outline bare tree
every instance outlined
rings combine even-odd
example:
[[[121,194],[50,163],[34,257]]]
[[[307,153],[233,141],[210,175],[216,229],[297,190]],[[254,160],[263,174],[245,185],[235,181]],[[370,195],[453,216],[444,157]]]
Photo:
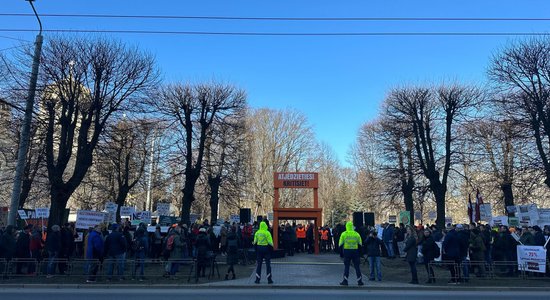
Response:
[[[396,122],[402,123],[410,129],[414,138],[415,154],[422,172],[429,182],[429,186],[434,195],[437,207],[437,224],[441,229],[445,225],[445,202],[450,168],[452,163],[451,159],[454,153],[453,142],[456,138],[455,134],[455,127],[470,111],[481,95],[476,88],[454,85],[450,86],[442,86],[435,89],[423,87],[414,87],[394,89],[386,100],[388,116]]]
[[[93,162],[93,153],[108,122],[120,116],[116,113],[137,106],[148,90],[157,82],[158,74],[154,66],[154,60],[152,56],[143,53],[134,48],[130,48],[119,42],[102,39],[68,38],[60,38],[50,39],[43,49],[41,76],[44,88],[42,95],[43,114],[47,124],[45,141],[46,145],[46,159],[51,199],[49,225],[59,224],[62,220],[63,212],[71,195],[81,183]]]
[[[209,84],[185,85],[181,84],[169,85],[162,88],[160,92],[159,112],[167,117],[179,128],[184,147],[185,165],[184,173],[185,179],[183,190],[181,216],[183,222],[189,223],[189,216],[192,205],[195,200],[195,190],[197,181],[201,175],[205,150],[206,142],[211,133],[213,124],[217,124],[243,107],[246,100],[245,92],[232,86],[216,83]]]
[[[532,137],[535,141],[538,154],[546,177],[545,184],[550,188],[550,164],[549,157],[550,151],[548,146],[550,142],[550,38],[533,38],[528,40],[517,42],[512,44],[493,56],[489,71],[489,77],[497,86],[500,90],[510,96],[500,98],[500,103],[508,113],[508,117],[525,125],[530,129]]]

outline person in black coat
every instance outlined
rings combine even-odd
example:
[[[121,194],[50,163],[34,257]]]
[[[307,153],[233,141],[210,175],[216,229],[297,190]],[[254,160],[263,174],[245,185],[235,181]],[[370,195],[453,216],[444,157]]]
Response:
[[[24,230],[19,233],[16,243],[16,258],[24,260],[31,258],[30,251],[30,233],[32,229],[32,225],[27,225]],[[16,274],[22,274],[22,268],[26,266],[27,270],[27,273],[29,273],[29,262],[18,261],[16,265]]]
[[[469,278],[469,263],[467,259],[469,249],[470,231],[464,227],[461,223],[456,225],[457,234],[459,242],[459,247],[460,263],[459,267],[462,272],[462,281],[468,282]]]
[[[197,237],[195,247],[196,245],[197,252],[196,263],[197,261],[196,274],[196,282],[198,282],[198,278],[201,273],[204,278],[205,274],[206,267],[210,259],[213,259],[208,255],[211,255],[211,246],[210,241],[206,228],[201,228]]]
[[[74,232],[72,228],[68,222],[61,229],[61,243],[62,247],[60,253],[60,258],[61,258],[67,261],[69,260],[73,253],[75,248],[74,236]],[[67,265],[65,261],[59,263],[59,268],[60,274],[64,274],[67,268]]]
[[[235,270],[234,269],[234,265],[238,263],[238,257],[239,259],[238,253],[239,245],[235,227],[232,226],[227,236],[227,253],[226,262],[228,266],[227,272],[225,276],[225,280],[229,280],[229,274],[232,273],[232,279],[236,278]]]
[[[421,252],[423,256],[424,262],[429,280],[425,283],[435,283],[435,276],[434,271],[432,265],[434,259],[440,256],[440,251],[439,247],[436,243],[432,236],[432,232],[428,229],[425,229],[423,233],[424,235],[424,239],[422,243],[422,250]]]
[[[365,242],[367,256],[369,263],[370,271],[370,275],[369,280],[374,282],[375,278],[375,268],[378,281],[382,281],[381,264],[380,258],[381,254],[381,247],[383,243],[382,240],[378,238],[377,231],[375,230],[370,233]]]
[[[417,241],[417,237],[415,229],[408,225],[407,224],[406,231],[406,235],[404,252],[406,252],[406,260],[409,264],[412,278],[410,284],[418,284],[417,270],[416,266],[416,262],[418,254]]]
[[[460,280],[460,271],[459,267],[461,259],[460,258],[460,245],[458,236],[454,226],[449,223],[447,227],[447,232],[444,238],[442,246],[443,256],[443,260],[448,261],[451,278],[449,283],[458,283]]]
[[[62,247],[61,240],[60,225],[53,225],[50,230],[51,231],[47,234],[46,243],[46,249],[48,253],[49,260],[47,270],[47,278],[51,278],[55,272],[56,261],[59,257]]]

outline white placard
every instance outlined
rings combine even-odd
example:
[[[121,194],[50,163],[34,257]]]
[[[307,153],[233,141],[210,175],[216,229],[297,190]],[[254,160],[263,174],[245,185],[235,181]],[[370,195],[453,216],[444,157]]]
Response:
[[[479,206],[480,216],[480,220],[486,222],[490,222],[492,219],[492,208],[490,203],[486,203],[484,204],[480,204]]]
[[[20,219],[25,220],[29,219],[28,218],[27,214],[26,214],[25,210],[18,210],[18,213],[20,217]]]
[[[212,226],[212,228],[213,232],[216,237],[219,237],[221,233],[221,226],[215,225],[217,226]]]
[[[428,216],[429,219],[431,220],[435,220],[437,217],[437,215],[435,211],[429,211]]]
[[[77,210],[76,228],[79,229],[89,229],[90,227],[94,227],[99,224],[103,223],[105,217],[103,212],[91,211],[83,210],[79,210],[78,212]]]
[[[149,211],[142,211],[139,215],[139,219],[142,223],[149,224],[151,223],[151,212]]]
[[[488,223],[492,226],[502,226],[500,225],[508,226],[508,217],[506,216],[494,216],[496,217],[492,217],[491,222]]]
[[[517,246],[517,255],[518,269],[521,271],[544,273],[546,272],[546,250],[541,246]]]
[[[157,212],[159,216],[167,216],[170,214],[170,210],[171,204],[169,203],[158,203],[157,206]]]
[[[116,209],[113,213],[113,211],[109,211],[105,212],[104,222],[107,223],[116,223]]]
[[[240,222],[240,216],[238,215],[230,215],[230,223],[232,224],[234,223],[239,224]]]
[[[192,224],[196,222],[198,220],[199,216],[198,214],[190,214],[189,219],[190,219],[190,223]]]
[[[49,218],[49,208],[37,208],[35,209],[36,217],[39,218]]]
[[[118,208],[118,204],[111,202],[107,202],[105,205],[105,210],[108,212],[114,212],[116,215],[116,212]]]
[[[273,212],[268,212],[267,215],[267,220],[272,221],[273,221]]]
[[[434,242],[439,246],[440,252],[438,257],[434,259],[434,261],[439,262],[443,261],[442,260],[442,248],[443,250],[442,242]]]
[[[120,215],[123,216],[130,217],[128,216],[133,216],[133,215],[135,212],[135,207],[127,206],[122,206],[120,210]]]

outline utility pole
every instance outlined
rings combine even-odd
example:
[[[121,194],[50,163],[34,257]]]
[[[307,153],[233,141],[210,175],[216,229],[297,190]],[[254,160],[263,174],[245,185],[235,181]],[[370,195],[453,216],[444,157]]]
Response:
[[[8,225],[15,225],[16,221],[17,212],[19,205],[23,173],[25,168],[26,160],[30,139],[30,130],[32,121],[32,117],[37,79],[41,54],[41,50],[43,41],[42,32],[42,24],[34,7],[33,2],[35,0],[27,0],[31,6],[40,26],[40,30],[35,40],[35,48],[33,58],[32,71],[30,79],[30,83],[23,122],[20,136],[20,140],[18,150],[17,162],[12,193],[9,215],[8,216]]]
[[[155,127],[153,130],[153,134],[151,144],[151,154],[149,168],[149,173],[147,187],[146,205],[145,210],[152,211],[152,203],[151,199],[152,185],[152,181],[154,164],[155,152],[155,148],[156,132],[157,128]]]

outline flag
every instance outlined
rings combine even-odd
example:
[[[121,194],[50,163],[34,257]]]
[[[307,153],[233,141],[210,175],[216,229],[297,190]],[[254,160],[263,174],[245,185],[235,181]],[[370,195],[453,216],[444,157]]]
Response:
[[[468,198],[468,203],[467,205],[468,215],[470,223],[473,223],[473,208],[471,200],[471,196],[469,193]]]
[[[475,213],[474,221],[477,222],[481,221],[480,220],[480,205],[483,204],[483,199],[481,194],[479,191],[479,189],[477,189],[476,196]]]

